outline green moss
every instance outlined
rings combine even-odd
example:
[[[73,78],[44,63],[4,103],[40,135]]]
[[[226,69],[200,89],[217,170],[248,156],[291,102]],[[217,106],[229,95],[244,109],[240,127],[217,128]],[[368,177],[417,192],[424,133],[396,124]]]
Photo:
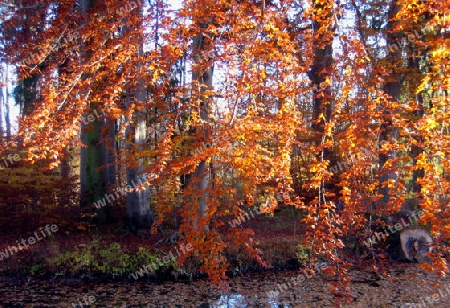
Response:
[[[105,248],[100,248],[96,240],[89,245],[83,244],[78,245],[74,250],[64,252],[55,257],[46,260],[47,266],[54,272],[58,272],[64,275],[69,274],[79,274],[83,273],[102,274],[107,274],[116,277],[124,276],[141,268],[144,264],[155,263],[158,256],[151,253],[146,249],[141,247],[136,253],[126,253],[118,243],[113,243]]]

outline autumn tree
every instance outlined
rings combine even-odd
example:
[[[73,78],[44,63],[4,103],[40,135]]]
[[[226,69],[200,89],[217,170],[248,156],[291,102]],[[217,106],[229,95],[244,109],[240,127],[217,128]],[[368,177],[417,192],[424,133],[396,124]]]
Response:
[[[428,225],[441,245],[448,239],[448,162],[448,96],[449,20],[445,13],[448,4],[399,0],[386,2],[360,1],[337,3],[332,1],[220,2],[205,0],[186,1],[180,11],[171,11],[161,2],[142,7],[120,7],[120,1],[94,2],[85,0],[79,5],[73,1],[60,1],[58,5],[45,2],[52,18],[42,13],[28,20],[27,28],[40,31],[18,43],[9,41],[13,64],[20,66],[19,77],[26,78],[35,73],[39,81],[40,98],[20,121],[19,138],[28,149],[28,160],[50,159],[50,167],[58,166],[67,147],[79,143],[82,118],[100,110],[103,118],[91,122],[82,135],[87,146],[83,166],[88,167],[93,180],[89,189],[98,199],[111,192],[100,187],[117,179],[97,173],[107,164],[102,148],[114,137],[120,145],[114,163],[127,169],[127,184],[138,184],[127,193],[127,217],[136,228],[154,226],[153,231],[178,209],[182,220],[178,231],[182,242],[192,244],[195,250],[180,257],[179,263],[194,263],[215,282],[224,282],[227,265],[226,250],[241,248],[264,265],[251,229],[229,228],[226,222],[256,205],[265,212],[272,212],[278,204],[275,195],[278,185],[288,188],[289,194],[283,195],[283,203],[304,209],[307,229],[304,244],[310,247],[311,262],[324,257],[330,262],[329,272],[342,283],[333,283],[334,294],[349,298],[344,250],[347,238],[370,236],[373,221],[381,216],[398,212],[408,195],[407,183],[412,180],[419,205],[426,213],[420,225]],[[173,85],[172,70],[183,60],[183,82]],[[431,32],[416,40],[408,41],[408,36],[424,25]],[[6,23],[6,29],[21,28],[20,13]],[[44,55],[29,62],[21,61],[38,49],[45,51]],[[300,179],[292,167],[302,155]],[[433,267],[440,270],[447,269],[443,259],[436,259]],[[294,192],[289,189],[294,180],[303,185]],[[60,41],[66,35],[74,38]],[[154,194],[150,199],[149,186]],[[118,126],[107,126],[108,121]]]

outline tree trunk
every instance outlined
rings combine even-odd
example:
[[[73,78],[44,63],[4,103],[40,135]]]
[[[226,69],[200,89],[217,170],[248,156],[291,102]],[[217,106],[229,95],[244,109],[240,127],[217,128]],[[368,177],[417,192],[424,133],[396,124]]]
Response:
[[[147,97],[145,86],[143,80],[139,79],[137,85],[132,87],[128,92],[126,100],[127,108],[133,103],[140,108],[134,114],[134,126],[128,126],[126,130],[126,138],[130,138],[134,133],[134,144],[130,144],[127,140],[126,146],[129,154],[133,146],[136,146],[135,151],[143,150],[147,137],[147,127],[146,118],[147,110],[143,107],[146,105]],[[144,187],[140,189],[134,189],[127,194],[126,203],[126,221],[130,229],[135,232],[141,229],[146,229],[151,228],[154,220],[154,213],[151,204],[151,195],[149,187]],[[136,186],[147,181],[147,175],[144,171],[144,159],[138,158],[138,167],[134,168],[127,166],[126,175],[127,173],[127,184],[132,187]],[[143,28],[141,19],[138,26],[142,31],[136,43],[138,46],[138,57],[141,57],[143,53]],[[139,5],[138,13],[143,19],[143,7]],[[142,69],[141,65],[138,69]]]
[[[110,217],[109,210],[111,199],[104,199],[108,193],[108,181],[106,169],[102,170],[100,169],[107,164],[105,152],[105,147],[102,143],[102,128],[104,125],[102,119],[96,119],[95,121],[87,125],[83,125],[81,136],[82,143],[87,147],[81,147],[80,176],[80,186],[82,198],[81,201],[83,206],[90,206],[101,200],[106,201],[105,205],[97,209],[97,221],[104,224]],[[98,111],[92,106],[90,115],[98,114]]]
[[[413,45],[411,53],[409,57],[409,65],[410,73],[409,71],[410,82],[414,85],[413,89],[417,89],[421,81],[416,79],[415,76],[422,76],[429,68],[429,62],[424,69],[421,69],[420,61],[424,59],[429,47],[425,47],[421,48],[417,46]],[[421,121],[421,120],[425,113],[424,108],[423,92],[418,93],[414,93],[416,100],[416,104],[417,110],[413,114],[417,121]],[[424,168],[413,170],[412,185],[412,190],[417,196],[421,191],[421,186],[417,181],[425,175]],[[422,147],[418,146],[422,141],[421,135],[416,137],[414,137],[417,143],[412,144],[410,154],[413,161],[413,166],[417,166],[417,159],[423,151]],[[419,24],[417,28],[422,27],[431,20],[431,16],[427,13],[425,13],[421,24]],[[415,30],[416,33],[420,32],[420,29]]]
[[[115,201],[115,198],[106,198],[109,189],[108,184],[113,184],[108,182],[107,169],[101,170],[101,167],[105,166],[108,162],[106,158],[110,156],[105,153],[104,139],[102,135],[102,129],[105,125],[106,120],[99,108],[91,104],[90,112],[83,117],[81,133],[81,141],[86,146],[81,148],[80,159],[80,180],[81,206],[90,206],[101,201],[105,202],[102,206],[96,209],[96,221],[100,223],[107,223],[110,219],[110,202]],[[81,9],[87,14],[87,10],[93,6],[94,2],[90,0],[81,0]],[[89,56],[84,53],[83,57]]]
[[[387,181],[396,180],[397,176],[395,170],[386,167],[386,163],[390,160],[394,160],[396,156],[395,150],[389,150],[386,154],[384,153],[379,154],[379,190],[382,197],[380,204],[385,207],[390,200],[389,188],[387,186]],[[400,92],[403,76],[397,72],[396,67],[393,67],[391,75],[388,78],[388,80],[384,87],[384,91],[389,97],[389,102],[398,102],[400,99]],[[392,119],[391,119],[393,112],[385,111],[383,122],[381,126],[380,136],[379,140],[381,145],[385,142],[393,143],[398,137],[398,130],[392,126]],[[399,43],[399,34],[393,31],[394,26],[393,22],[389,22],[386,33],[387,33],[386,42],[387,40],[387,46],[397,46]],[[388,48],[388,53],[387,58],[390,63],[399,63],[401,56],[401,51],[397,48]],[[395,16],[400,8],[394,0],[389,15],[389,20]]]
[[[331,114],[331,107],[329,99],[331,91],[330,86],[324,87],[323,86],[327,77],[322,71],[330,69],[333,61],[332,54],[332,40],[323,48],[316,48],[315,51],[313,66],[308,74],[315,90],[321,92],[314,96],[314,100],[313,121],[312,128],[322,136],[324,129],[325,120],[319,118],[322,113],[326,120],[330,120]]]
[[[151,228],[154,218],[154,214],[151,205],[151,197],[149,187],[145,187],[138,190],[135,189],[127,194],[126,203],[126,220],[131,230],[135,231],[146,228]],[[136,150],[138,151],[143,149],[147,136],[147,129],[145,113],[145,109],[135,112],[134,116],[136,120],[135,123],[135,127],[129,126],[126,133],[127,137],[134,134],[134,143],[137,147]],[[134,188],[138,185],[147,181],[147,175],[144,171],[143,160],[141,157],[138,162],[138,167],[136,168],[127,167],[127,184]],[[144,104],[146,100],[146,92],[141,82],[135,89],[138,94],[135,98],[129,92],[127,99],[127,103],[130,104],[134,101],[138,105]],[[131,150],[133,144],[127,143],[126,147]]]
[[[418,179],[422,178],[425,173],[423,168],[413,170],[412,185],[412,191],[418,195],[421,191],[421,186],[418,182]],[[417,93],[416,96],[417,107],[418,109],[414,114],[417,118],[418,121],[423,117],[424,113],[423,98],[421,93]],[[413,161],[413,166],[417,166],[417,159],[423,151],[423,149],[415,144],[414,143],[411,147],[410,155]],[[419,71],[419,58],[417,57],[414,61],[414,68]],[[415,140],[419,143],[423,140],[419,135]]]
[[[5,118],[6,132],[6,136],[11,137],[11,124],[10,117],[9,98],[9,90],[8,83],[9,85],[8,79],[9,81],[9,76],[8,72],[9,68],[7,64],[6,66],[5,75],[6,82],[5,101]]]
[[[332,108],[331,103],[331,84],[326,80],[330,78],[330,71],[332,70],[333,56],[333,51],[332,46],[334,29],[328,31],[328,27],[331,27],[333,16],[333,4],[325,3],[316,5],[316,10],[326,11],[327,17],[322,20],[313,22],[314,28],[314,32],[325,29],[325,36],[316,39],[315,45],[323,45],[323,47],[315,47],[313,63],[308,75],[311,81],[313,89],[313,110],[312,127],[314,135],[313,141],[319,146],[325,141],[324,128],[326,123],[330,121]],[[336,165],[336,161],[333,156],[332,151],[328,148],[324,148],[318,155],[318,160],[323,161],[328,160],[330,166]],[[325,202],[325,198],[326,190],[333,192],[337,190],[334,184],[330,182],[326,183],[323,182],[319,192],[319,200]]]
[[[5,101],[4,88],[5,87],[7,91],[7,82],[5,79],[5,74],[2,69],[3,69],[3,65],[4,64],[0,63],[0,71],[1,75],[0,84],[2,84],[5,86],[0,87],[0,139],[3,138],[4,134],[4,130],[3,115],[4,117],[3,106],[5,105]]]
[[[211,46],[210,40],[204,33],[204,28],[200,26],[201,32],[195,36],[193,40],[193,56],[194,60],[192,74],[194,99],[198,99],[200,102],[198,107],[200,119],[202,120],[202,127],[196,127],[196,135],[201,136],[207,141],[210,133],[209,124],[209,103],[207,98],[203,97],[205,91],[212,88],[212,83],[213,69],[210,57],[205,58],[202,53],[210,50]],[[189,190],[190,197],[188,202],[194,207],[193,212],[196,216],[191,223],[195,231],[198,229],[198,223],[202,218],[206,217],[208,208],[207,203],[208,194],[207,189],[210,180],[209,176],[212,171],[206,160],[201,160],[193,173],[185,176],[185,180],[184,187]],[[205,225],[203,228],[207,230],[209,226]]]

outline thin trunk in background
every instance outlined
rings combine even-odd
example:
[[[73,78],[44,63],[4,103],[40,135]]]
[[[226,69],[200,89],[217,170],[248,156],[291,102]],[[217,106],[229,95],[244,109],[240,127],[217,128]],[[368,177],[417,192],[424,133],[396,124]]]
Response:
[[[8,84],[9,76],[8,70],[9,72],[9,68],[8,64],[6,64],[5,77],[6,82],[5,101],[4,100],[5,104],[4,106],[5,108],[4,112],[5,116],[6,134],[7,137],[11,137],[12,133],[11,132],[10,110],[9,105],[9,88]]]
[[[132,85],[127,94],[126,101],[128,109],[132,103],[138,107],[132,116],[133,120],[126,130],[126,146],[129,154],[133,154],[137,151],[143,150],[147,139],[147,123],[146,119],[147,111],[145,107],[147,100],[147,92],[143,80],[139,78],[136,85]],[[141,229],[147,228],[151,228],[154,220],[154,214],[151,205],[151,196],[149,187],[143,187],[140,189],[135,189],[127,194],[126,203],[126,220],[130,229],[135,232]],[[147,175],[144,171],[144,158],[133,158],[137,160],[137,167],[131,166],[127,166],[126,174],[127,176],[127,184],[132,187],[147,182]],[[143,44],[144,40],[143,25],[143,7],[139,6],[137,10],[140,20],[137,26],[141,31],[136,42],[138,53],[138,58],[141,58],[143,54]],[[142,73],[143,64],[140,64],[138,69],[141,71],[136,74]]]
[[[1,139],[4,135],[4,130],[3,115],[4,117],[3,107],[5,104],[5,98],[4,89],[8,90],[7,89],[7,82],[5,78],[5,72],[3,71],[3,67],[4,67],[0,62],[1,67],[0,68],[0,72],[1,76],[0,81],[1,86],[0,89],[0,137]]]
[[[398,47],[401,34],[393,30],[394,28],[394,23],[390,21],[386,30],[386,39],[388,50],[387,61],[393,65],[392,73],[387,77],[387,81],[383,90],[388,96],[389,102],[393,104],[400,101],[400,90],[404,77],[399,71],[397,66],[400,65],[401,59],[401,51]],[[395,170],[395,166],[391,166],[389,162],[394,160],[396,156],[396,152],[392,148],[385,153],[383,152],[379,154],[379,190],[381,195],[383,196],[380,202],[383,207],[387,206],[390,200],[391,195],[389,191],[388,181],[395,181],[397,177]],[[380,132],[379,141],[381,145],[386,142],[391,143],[395,143],[398,137],[398,130],[393,126],[392,119],[392,113],[388,111],[384,111],[384,116]],[[394,0],[389,11],[389,20],[396,15],[400,8]]]
[[[417,181],[424,176],[424,169],[420,168],[413,171],[412,182],[412,191],[418,195],[421,191],[421,186]],[[422,93],[417,93],[416,96],[417,109],[413,114],[419,121],[424,115],[424,103]],[[424,150],[416,144],[413,144],[411,147],[410,155],[413,161],[413,166],[417,166],[419,156]],[[411,59],[413,67],[412,68],[418,71],[420,70],[419,65],[420,57],[417,56]],[[419,144],[422,140],[421,136],[417,136],[416,140]]]

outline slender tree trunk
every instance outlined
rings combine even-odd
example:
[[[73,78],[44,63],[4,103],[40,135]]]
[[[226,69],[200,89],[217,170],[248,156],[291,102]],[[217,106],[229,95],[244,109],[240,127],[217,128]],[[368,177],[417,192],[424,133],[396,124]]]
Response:
[[[5,120],[6,130],[6,134],[9,138],[12,135],[11,132],[10,110],[9,105],[9,85],[8,87],[9,81],[8,83],[9,77],[9,68],[8,64],[6,64],[5,77],[6,82],[5,101]]]
[[[325,140],[324,130],[325,124],[331,120],[331,113],[332,109],[331,102],[331,84],[326,81],[330,79],[330,72],[332,71],[333,55],[333,48],[332,48],[334,29],[329,29],[333,23],[333,3],[329,3],[316,4],[316,10],[326,11],[327,17],[322,20],[313,22],[314,28],[314,33],[320,30],[324,31],[325,35],[316,39],[315,45],[323,45],[323,47],[315,47],[313,63],[311,69],[308,74],[314,90],[313,101],[313,109],[312,128],[314,133],[314,140],[317,146],[321,145]],[[324,148],[319,155],[318,160],[323,161],[328,160],[330,166],[336,165],[336,161],[332,154],[332,151],[328,148]],[[337,187],[332,183],[327,183],[323,182],[319,190],[319,200],[325,202],[325,198],[326,190],[335,191]]]
[[[414,85],[413,89],[416,89],[422,80],[417,80],[414,76],[422,75],[428,68],[428,62],[425,69],[421,69],[420,63],[428,52],[428,47],[423,47],[421,48],[412,43],[413,48],[409,60],[409,65],[410,71],[409,75],[411,80],[410,82]],[[414,137],[417,143],[412,144],[410,154],[413,161],[413,166],[417,166],[419,156],[423,151],[422,147],[418,146],[422,141],[421,136]],[[412,190],[417,196],[421,191],[421,186],[417,181],[425,175],[424,168],[413,170],[412,185]],[[413,114],[417,121],[421,120],[425,113],[424,109],[423,92],[419,93],[415,93],[417,110]],[[416,34],[422,32],[419,28],[427,24],[432,18],[430,14],[427,11],[423,16],[424,18],[421,24],[419,24],[415,33]],[[423,36],[423,34],[419,34],[418,40]]]
[[[381,203],[382,206],[386,206],[390,200],[389,188],[386,186],[388,180],[396,180],[397,176],[395,170],[388,170],[386,163],[390,160],[394,160],[396,156],[395,150],[389,150],[388,152],[379,154],[379,175],[379,191],[382,196]],[[400,92],[403,76],[396,71],[395,66],[384,87],[384,91],[389,97],[389,102],[398,102],[400,99]],[[398,137],[398,130],[392,125],[392,113],[385,110],[383,122],[381,125],[380,140],[380,144],[387,142],[393,143]],[[393,23],[389,22],[386,33],[387,33],[386,42],[387,40],[387,46],[396,46],[399,42],[399,34],[393,31]],[[401,51],[397,48],[388,48],[388,53],[387,57],[391,63],[397,63],[401,57]],[[400,8],[394,0],[389,15],[389,20],[396,15]]]
[[[417,194],[421,192],[421,186],[418,182],[418,179],[422,178],[425,174],[423,168],[413,170],[412,187],[412,191]],[[424,113],[423,98],[421,92],[416,94],[417,109],[413,114],[419,119],[423,117]],[[416,166],[418,161],[417,159],[423,151],[423,149],[415,144],[411,145],[411,150],[410,154],[413,161],[413,166]],[[417,56],[414,60],[414,69],[419,71],[419,59]],[[419,135],[415,140],[419,143],[423,140]]]
[[[0,84],[1,82],[4,86],[3,85],[0,89],[0,138],[3,138],[4,134],[4,130],[3,115],[4,117],[3,106],[5,105],[5,101],[4,88],[8,89],[7,88],[7,82],[5,79],[5,74],[3,70],[3,65],[4,64],[0,63],[0,71],[1,75]]]
[[[208,99],[203,96],[206,90],[212,89],[212,80],[213,72],[212,59],[206,58],[200,54],[211,49],[211,39],[205,35],[204,30],[206,28],[201,27],[200,33],[195,36],[193,40],[193,54],[194,62],[192,72],[192,77],[194,90],[193,91],[195,99],[201,98],[198,108],[200,118],[203,122],[202,127],[199,127],[199,135],[203,135],[204,140],[208,140],[210,135],[209,120],[209,116],[210,108]],[[207,190],[210,180],[210,174],[212,171],[206,160],[202,160],[197,166],[194,172],[186,177],[186,181],[185,185],[191,194],[190,202],[192,206],[196,207],[193,212],[197,214],[193,221],[194,230],[198,228],[198,221],[207,215],[208,208],[207,201],[208,195]],[[207,225],[203,228],[207,229]]]
[[[142,108],[136,111],[134,115],[134,125],[127,126],[126,134],[126,138],[133,136],[134,143],[127,142],[126,147],[130,150],[136,145],[135,151],[143,150],[147,139],[147,123],[146,119],[147,109],[142,107],[146,105],[147,97],[145,86],[143,80],[139,79],[137,85],[132,88],[127,94],[127,104],[129,107],[132,103]],[[151,228],[154,218],[154,213],[151,204],[151,195],[149,187],[137,190],[135,189],[127,194],[126,205],[126,220],[132,231],[137,231],[140,229]],[[138,168],[132,168],[127,166],[127,184],[133,187],[147,181],[147,173],[144,172],[144,159],[138,158]],[[136,43],[138,46],[138,56],[141,57],[143,53],[143,29],[142,18],[138,26],[142,31]],[[143,17],[143,7],[139,6],[138,11],[139,16]]]

